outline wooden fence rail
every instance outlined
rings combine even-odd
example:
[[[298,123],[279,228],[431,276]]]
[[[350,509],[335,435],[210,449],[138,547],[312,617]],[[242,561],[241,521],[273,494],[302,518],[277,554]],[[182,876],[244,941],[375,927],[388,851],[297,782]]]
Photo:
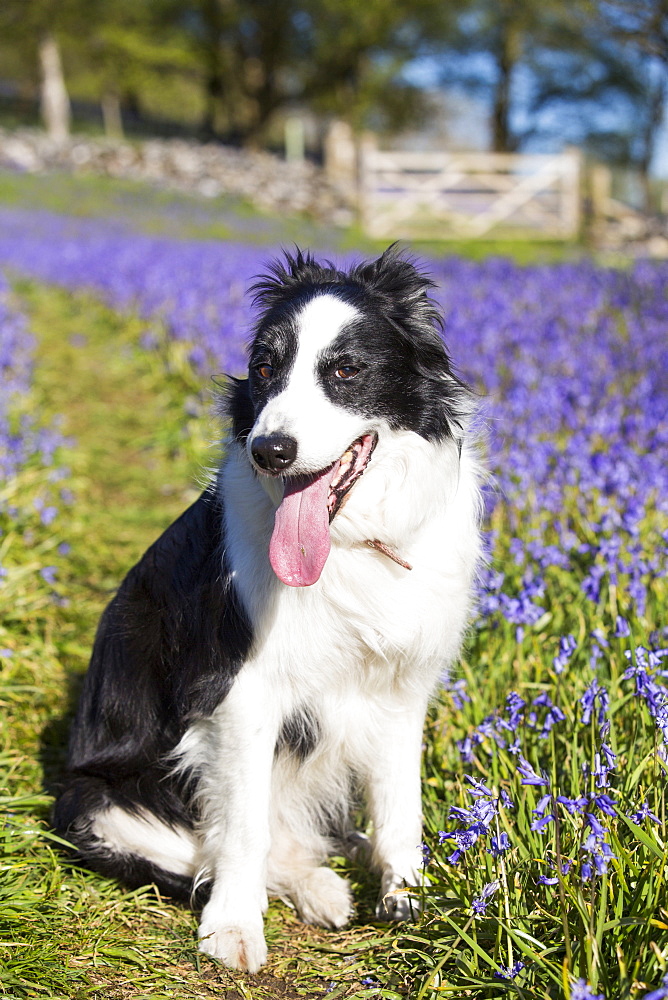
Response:
[[[581,156],[575,149],[553,156],[488,153],[394,152],[380,151],[372,139],[365,139],[360,147],[358,203],[363,226],[368,235],[379,238],[488,238],[502,235],[543,239],[570,239],[578,236],[581,220]]]

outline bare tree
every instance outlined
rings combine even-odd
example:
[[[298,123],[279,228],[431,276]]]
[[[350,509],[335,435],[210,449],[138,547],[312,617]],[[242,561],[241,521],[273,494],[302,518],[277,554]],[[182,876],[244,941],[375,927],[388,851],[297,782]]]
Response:
[[[71,109],[63,72],[59,46],[54,35],[47,31],[41,36],[38,51],[41,74],[40,101],[41,115],[49,137],[58,143],[67,139],[70,133]]]

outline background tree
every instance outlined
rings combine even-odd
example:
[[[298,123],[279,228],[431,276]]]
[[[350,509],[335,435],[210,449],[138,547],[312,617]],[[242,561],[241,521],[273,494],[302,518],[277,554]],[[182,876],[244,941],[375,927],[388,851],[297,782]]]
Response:
[[[668,0],[601,0],[599,9],[602,26],[606,36],[620,51],[625,60],[629,76],[635,83],[634,161],[639,170],[643,187],[645,206],[649,210],[651,203],[650,168],[655,155],[659,130],[666,121],[668,109]]]
[[[71,31],[80,11],[81,0],[3,0],[0,10],[0,38],[17,50],[19,61],[29,68],[28,72],[40,94],[40,108],[45,126],[50,136],[57,141],[62,141],[70,132],[70,105],[61,56],[61,43],[63,35]]]
[[[359,127],[371,119],[395,125],[419,110],[422,94],[403,80],[400,71],[429,31],[430,14],[439,7],[436,0],[369,0],[361,6],[357,0],[184,0],[174,0],[171,10],[172,23],[186,33],[196,64],[201,67],[206,98],[203,126],[205,133],[230,136],[253,145],[264,140],[276,114],[292,106],[309,107],[343,116]]]

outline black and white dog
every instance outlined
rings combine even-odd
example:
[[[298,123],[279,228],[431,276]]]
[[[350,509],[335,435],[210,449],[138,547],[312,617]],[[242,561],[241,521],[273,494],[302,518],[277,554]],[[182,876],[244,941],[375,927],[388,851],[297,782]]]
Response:
[[[289,898],[305,921],[340,929],[352,916],[349,884],[325,865],[327,857],[353,840],[350,815],[359,800],[365,802],[371,830],[370,859],[382,877],[378,916],[397,919],[411,915],[410,887],[419,884],[421,867],[420,755],[425,710],[439,678],[458,654],[471,606],[471,591],[479,555],[479,474],[467,432],[472,396],[453,371],[438,330],[440,314],[428,295],[433,283],[394,247],[378,259],[343,272],[304,253],[286,254],[255,287],[260,313],[250,351],[248,379],[235,381],[225,403],[232,428],[218,479],[161,537],[130,572],[102,618],[72,733],[67,783],[56,805],[55,825],[85,864],[134,886],[154,882],[171,896],[187,898],[199,887],[206,899],[199,930],[201,950],[236,968],[255,972],[267,958],[262,919],[269,893]]]

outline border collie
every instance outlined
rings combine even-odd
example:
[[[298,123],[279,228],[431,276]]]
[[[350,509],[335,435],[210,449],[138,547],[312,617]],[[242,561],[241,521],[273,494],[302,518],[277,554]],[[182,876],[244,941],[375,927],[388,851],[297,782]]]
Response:
[[[457,656],[470,613],[472,585],[480,555],[478,465],[467,431],[472,409],[470,391],[455,374],[439,332],[440,314],[429,295],[433,283],[393,246],[378,259],[343,271],[299,251],[283,256],[254,287],[259,316],[250,348],[248,379],[233,381],[224,403],[232,427],[216,482],[155,542],[128,575],[102,617],[71,736],[67,781],[55,808],[55,828],[75,846],[79,862],[134,887],[153,882],[167,895],[204,902],[199,932],[201,950],[232,967],[254,972],[267,960],[262,921],[269,893],[290,899],[303,921],[341,929],[352,915],[349,884],[326,865],[328,856],[364,840],[351,831],[353,811],[364,802],[371,833],[364,847],[380,878],[380,919],[409,918],[421,876],[420,756],[425,711],[440,677]]]

